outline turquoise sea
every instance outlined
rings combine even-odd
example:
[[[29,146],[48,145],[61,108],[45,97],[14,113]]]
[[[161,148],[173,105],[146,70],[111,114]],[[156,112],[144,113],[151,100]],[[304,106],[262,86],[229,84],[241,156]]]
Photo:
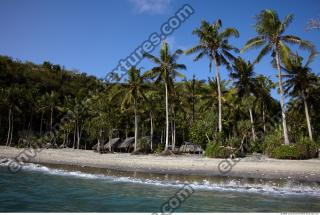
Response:
[[[246,179],[202,177],[190,177],[154,174],[147,174],[96,169],[66,166],[30,164],[26,164],[21,171],[15,174],[10,173],[3,164],[0,168],[0,212],[151,212],[159,212],[162,205],[175,195],[178,190],[185,185],[191,186],[194,191],[191,196],[181,203],[180,207],[175,212],[289,212],[293,211],[306,212],[320,212],[320,183],[302,183],[291,181],[275,181]]]

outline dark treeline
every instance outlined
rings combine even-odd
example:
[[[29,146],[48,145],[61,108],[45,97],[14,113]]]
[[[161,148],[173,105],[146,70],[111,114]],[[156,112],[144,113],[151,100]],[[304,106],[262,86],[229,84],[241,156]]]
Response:
[[[180,50],[170,51],[167,43],[163,43],[159,56],[144,54],[155,66],[145,72],[133,67],[129,70],[125,82],[109,83],[86,74],[66,70],[61,66],[45,62],[41,65],[15,60],[5,56],[0,57],[0,138],[1,144],[9,146],[27,147],[49,132],[54,132],[54,137],[44,143],[52,147],[67,147],[81,149],[89,149],[101,139],[135,137],[135,150],[137,150],[139,138],[145,136],[157,137],[162,143],[151,147],[151,151],[173,150],[185,141],[190,141],[201,146],[209,157],[228,157],[232,153],[239,154],[257,152],[263,152],[273,157],[297,159],[313,157],[316,150],[316,143],[319,138],[320,102],[320,79],[309,67],[316,54],[315,47],[309,42],[292,35],[282,35],[293,18],[289,15],[281,22],[274,11],[265,10],[258,16],[256,26],[258,36],[249,40],[242,51],[252,48],[261,48],[260,54],[251,62],[237,56],[240,50],[228,43],[228,38],[239,36],[239,32],[232,28],[223,28],[220,20],[212,24],[203,21],[200,27],[192,32],[199,38],[199,44],[184,52]],[[178,63],[181,54],[195,54],[195,61],[207,56],[210,60],[208,70],[214,67],[216,75],[205,80],[198,80],[195,75],[189,80],[185,79],[183,72],[187,66]],[[267,54],[271,55],[270,60],[278,74],[279,82],[275,83],[265,76],[257,74],[254,67]],[[295,44],[310,51],[308,56],[303,58],[296,53],[292,53],[288,45]],[[221,81],[219,69],[223,66],[228,69],[230,79]],[[281,98],[279,102],[270,95],[272,89],[278,89]],[[286,96],[288,103],[284,103]],[[176,82],[177,78],[182,81]]]

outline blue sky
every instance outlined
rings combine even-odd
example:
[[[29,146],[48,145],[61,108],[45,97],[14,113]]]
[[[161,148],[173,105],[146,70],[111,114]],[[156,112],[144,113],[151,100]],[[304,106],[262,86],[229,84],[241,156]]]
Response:
[[[75,69],[102,78],[117,65],[118,61],[126,57],[153,32],[159,32],[160,26],[183,5],[188,2],[196,12],[167,39],[171,48],[175,49],[179,48],[186,49],[197,43],[197,38],[191,34],[192,30],[200,25],[201,20],[206,20],[212,22],[219,18],[223,20],[223,27],[236,27],[240,32],[240,38],[229,41],[240,49],[247,40],[256,35],[253,26],[255,22],[254,17],[261,10],[267,8],[278,10],[281,19],[289,13],[294,13],[295,17],[288,30],[287,34],[294,34],[311,41],[319,48],[320,31],[305,32],[305,26],[309,19],[320,15],[320,2],[316,0],[301,1],[295,0],[269,0],[260,1],[246,0],[236,1],[226,0],[222,1],[204,0],[87,0],[0,0],[0,21],[1,25],[0,42],[0,55],[7,55],[24,61],[28,60],[37,63],[41,63],[46,60],[56,64],[64,65],[67,69]],[[186,64],[188,69],[183,73],[190,79],[194,73],[199,79],[204,79],[215,74],[208,71],[208,60],[204,59],[194,63],[191,56],[183,56],[180,61]],[[275,78],[275,71],[270,65],[270,57],[268,57],[255,67],[257,74],[263,74]],[[252,61],[257,54],[257,51],[251,51],[241,56]],[[317,72],[320,65],[320,56],[312,64],[313,71]],[[152,64],[143,60],[140,65],[146,69],[150,68]],[[228,72],[222,68],[222,78],[227,78]],[[152,53],[157,54],[158,48]],[[300,53],[305,56],[305,52]]]

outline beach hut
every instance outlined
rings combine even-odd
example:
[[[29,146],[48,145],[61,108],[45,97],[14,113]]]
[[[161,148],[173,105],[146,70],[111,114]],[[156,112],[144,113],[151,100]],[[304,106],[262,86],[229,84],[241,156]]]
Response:
[[[104,148],[105,140],[101,140],[103,139],[99,140],[100,142],[100,151],[99,149],[100,152],[104,151]],[[94,151],[98,151],[98,144],[99,143],[95,144],[92,148]]]
[[[104,145],[104,150],[109,151],[110,149],[111,146],[111,151],[115,151],[117,149],[121,142],[121,139],[119,138],[114,138],[112,139],[108,142],[108,143]]]
[[[122,151],[127,152],[132,152],[134,149],[134,144],[135,138],[133,137],[129,137],[127,138],[122,142],[118,145],[117,150],[117,151],[124,152]]]
[[[180,146],[179,151],[179,152],[188,153],[197,154],[201,154],[203,153],[203,149],[198,145],[190,142],[184,141],[184,144]]]

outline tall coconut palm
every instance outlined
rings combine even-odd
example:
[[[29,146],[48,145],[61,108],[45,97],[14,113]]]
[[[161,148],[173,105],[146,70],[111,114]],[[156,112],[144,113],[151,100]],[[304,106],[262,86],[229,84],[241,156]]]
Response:
[[[138,105],[139,99],[144,98],[142,99],[147,99],[144,93],[145,89],[146,91],[147,85],[143,85],[144,79],[144,77],[140,75],[140,70],[135,67],[131,67],[128,71],[128,83],[123,84],[123,88],[125,92],[125,93],[121,106],[122,110],[123,109],[128,105],[133,107],[135,120],[135,141],[134,148],[135,152],[137,150],[138,134]]]
[[[255,142],[256,138],[254,123],[252,107],[253,105],[252,103],[254,94],[256,94],[256,81],[254,73],[254,66],[250,62],[246,62],[245,60],[240,57],[238,57],[232,67],[233,69],[230,75],[230,77],[234,80],[234,84],[237,89],[238,95],[247,105],[249,110],[250,119],[252,132],[252,137]]]
[[[260,13],[256,18],[256,22],[255,26],[258,36],[251,39],[247,42],[241,51],[243,52],[249,49],[263,47],[254,62],[258,62],[266,55],[271,52],[273,57],[275,57],[278,72],[279,84],[280,101],[282,112],[282,123],[285,143],[286,145],[290,144],[286,120],[284,96],[282,74],[280,66],[280,60],[286,62],[291,51],[287,44],[298,44],[301,48],[314,49],[311,43],[293,35],[284,35],[285,31],[293,19],[293,15],[291,13],[285,17],[283,21],[281,21],[276,11],[266,9],[260,12]]]
[[[194,61],[197,61],[205,56],[210,59],[209,67],[211,71],[212,61],[213,61],[215,65],[216,69],[216,76],[218,95],[218,126],[220,133],[222,130],[222,99],[220,79],[220,75],[219,66],[224,65],[228,68],[230,68],[229,61],[235,58],[231,53],[231,51],[240,52],[237,48],[231,45],[228,40],[232,36],[239,37],[239,32],[234,28],[227,28],[221,31],[222,24],[221,20],[217,20],[215,23],[211,24],[205,21],[201,21],[201,26],[193,31],[193,34],[199,37],[199,44],[191,48],[184,53],[189,54],[198,53]]]
[[[275,88],[276,86],[276,84],[271,80],[267,77],[262,75],[258,75],[256,78],[257,92],[257,102],[260,109],[262,113],[263,130],[265,134],[266,130],[266,116],[267,108],[272,107],[274,102],[274,100],[272,96],[271,95],[271,90]]]
[[[317,83],[317,79],[316,74],[312,73],[311,69],[309,65],[313,60],[317,54],[314,52],[309,55],[306,63],[303,66],[303,58],[298,55],[292,55],[286,63],[284,67],[281,67],[287,74],[284,75],[285,80],[284,85],[284,91],[294,97],[298,97],[302,99],[304,106],[309,136],[310,140],[313,140],[312,128],[311,123],[308,104],[307,99],[309,95],[309,91],[314,87],[315,87]]]
[[[14,85],[5,89],[1,89],[0,93],[1,95],[1,99],[0,103],[2,103],[8,110],[8,129],[6,142],[6,146],[11,145],[13,137],[14,121],[14,117],[15,113],[17,113],[21,112],[21,110],[19,106],[21,105],[18,98],[21,96],[22,92],[20,88],[18,86]]]
[[[156,78],[156,82],[163,81],[165,86],[166,120],[166,133],[165,150],[168,150],[169,144],[169,97],[168,99],[170,89],[173,89],[173,79],[177,76],[183,79],[185,76],[177,71],[179,69],[185,70],[186,66],[183,64],[178,64],[177,61],[179,57],[183,52],[183,51],[179,49],[175,51],[171,54],[167,42],[163,41],[160,53],[160,57],[156,57],[150,54],[146,53],[143,56],[147,58],[157,65],[157,66],[148,71],[143,75],[146,77],[151,77]]]
[[[49,110],[50,110],[50,132],[52,132],[53,126],[53,117],[54,111],[57,106],[59,99],[58,101],[58,96],[56,92],[52,91],[50,92],[52,93],[47,93],[44,95],[44,99],[46,102],[46,106],[45,108]]]

